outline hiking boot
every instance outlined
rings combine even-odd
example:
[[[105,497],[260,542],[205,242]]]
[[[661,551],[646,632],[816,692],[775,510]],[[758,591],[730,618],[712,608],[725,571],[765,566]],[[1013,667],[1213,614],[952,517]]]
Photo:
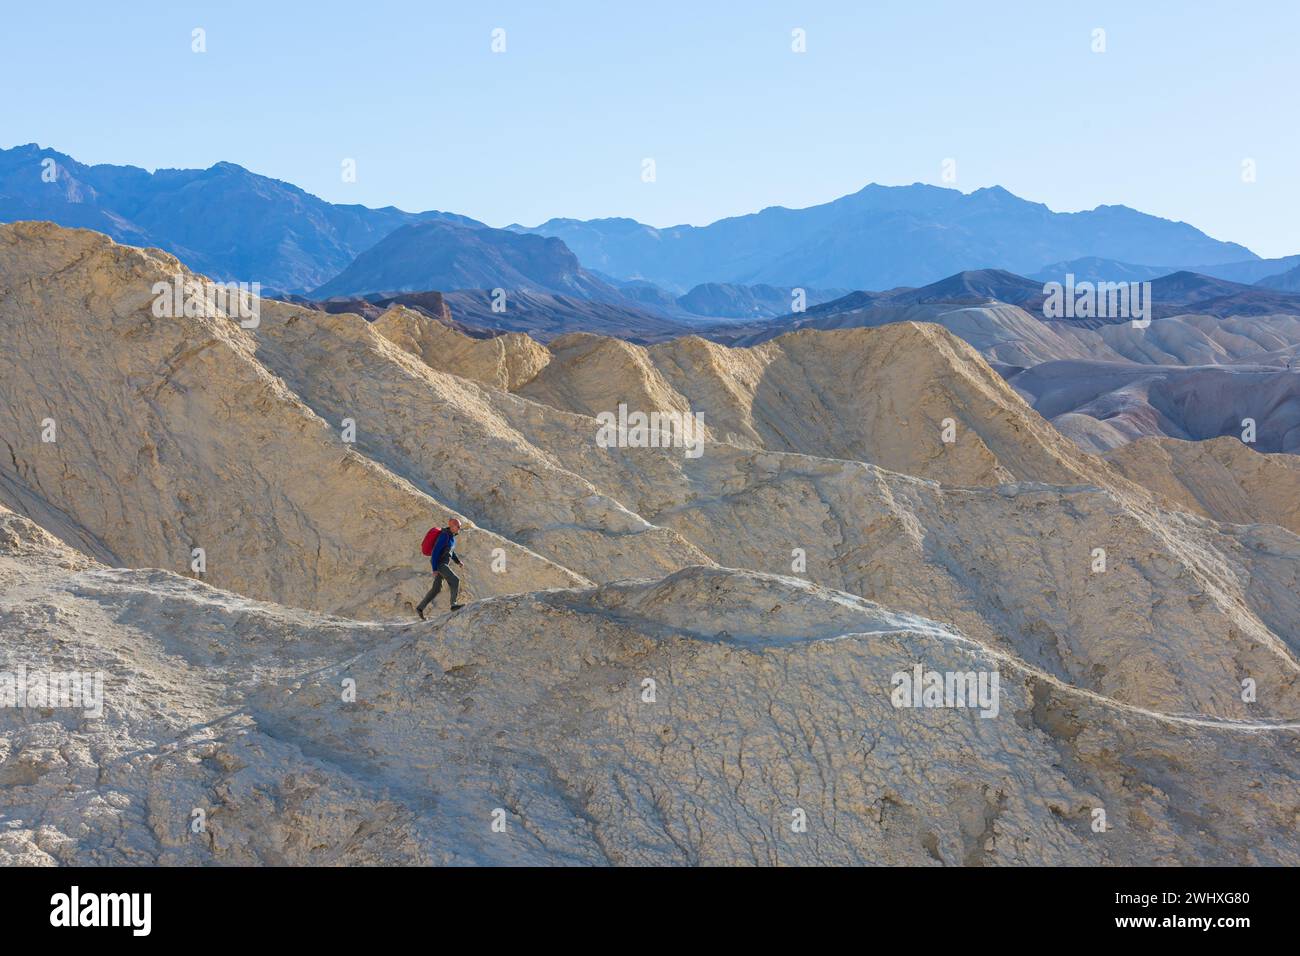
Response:
[[[455,603],[450,606],[450,610],[454,611],[460,609],[464,607],[464,603]]]

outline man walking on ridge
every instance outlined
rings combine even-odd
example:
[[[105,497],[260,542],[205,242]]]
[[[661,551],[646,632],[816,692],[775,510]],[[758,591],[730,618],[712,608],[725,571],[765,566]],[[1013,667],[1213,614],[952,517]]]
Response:
[[[440,530],[434,528],[426,537],[426,546],[434,531],[438,532],[432,543],[432,547],[425,551],[430,557],[435,576],[433,586],[416,608],[417,615],[423,620],[425,608],[435,600],[441,589],[443,581],[446,580],[450,588],[450,609],[454,611],[464,606],[457,602],[460,578],[449,566],[453,562],[459,566],[463,566],[461,561],[455,553],[455,539],[461,528],[459,520],[453,517],[449,521],[447,527]]]

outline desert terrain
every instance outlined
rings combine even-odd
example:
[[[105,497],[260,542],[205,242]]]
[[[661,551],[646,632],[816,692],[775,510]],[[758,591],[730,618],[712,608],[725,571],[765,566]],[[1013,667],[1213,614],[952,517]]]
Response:
[[[62,707],[0,707],[0,864],[1300,864],[1300,502],[1285,368],[1257,357],[1291,349],[1295,325],[1276,318],[1248,344],[1227,319],[1157,319],[1164,338],[1143,345],[1128,331],[1035,327],[1006,305],[978,316],[1018,349],[980,346],[928,307],[882,324],[832,323],[727,344],[692,334],[644,344],[582,331],[540,341],[517,331],[483,338],[396,301],[366,317],[262,297],[255,326],[223,312],[158,316],[156,284],[206,281],[168,253],[38,221],[0,226],[0,673],[102,673],[101,713]],[[456,515],[468,606],[414,616],[431,576],[420,538]],[[598,443],[601,418],[620,408],[700,417],[698,447]],[[997,677],[995,707],[900,706],[897,686],[916,671]],[[1267,398],[1259,449],[1220,435],[1180,388],[1236,415]],[[1117,391],[1129,397],[1129,431],[1109,439],[1060,419]],[[1195,347],[1259,378],[1215,392],[1210,361],[1189,369],[1159,357]],[[1176,429],[1142,412],[1163,402],[1182,411]],[[1018,374],[993,366],[1032,353],[1038,364]]]

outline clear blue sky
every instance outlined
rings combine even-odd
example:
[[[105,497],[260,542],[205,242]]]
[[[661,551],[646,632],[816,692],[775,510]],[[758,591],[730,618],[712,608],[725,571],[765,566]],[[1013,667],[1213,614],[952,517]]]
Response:
[[[709,2],[314,2],[293,13],[276,2],[145,0],[71,3],[6,3],[4,52],[0,59],[0,146],[39,141],[82,160],[156,167],[205,167],[222,159],[292,182],[330,201],[457,211],[498,226],[557,217],[629,216],[651,224],[702,223],[772,205],[806,206],[855,191],[867,183],[940,182],[942,160],[953,157],[962,191],[995,184],[1061,211],[1118,202],[1194,225],[1269,257],[1300,252],[1300,127],[1298,119],[1300,4],[1294,0],[1071,2]],[[791,52],[791,29],[807,30],[807,53]],[[357,159],[357,182],[341,182],[342,159]],[[206,29],[207,53],[191,53],[193,28]],[[507,52],[491,53],[491,30],[505,28]],[[657,183],[640,181],[644,157],[657,161]],[[1257,182],[1242,183],[1241,164],[1248,157],[1257,163]],[[1092,30],[1105,28],[1107,52],[1092,53]]]

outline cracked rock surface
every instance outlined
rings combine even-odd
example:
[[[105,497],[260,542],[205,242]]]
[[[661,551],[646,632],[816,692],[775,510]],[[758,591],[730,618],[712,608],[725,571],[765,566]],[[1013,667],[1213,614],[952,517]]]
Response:
[[[62,545],[24,518],[0,514],[1,623],[6,634],[0,665],[106,671],[105,713],[0,710],[0,862],[117,864],[544,863],[960,864],[1181,863],[1295,864],[1297,724],[1167,717],[1080,691],[939,624],[795,579],[720,568],[692,567],[660,579],[492,598],[428,624],[366,624],[255,602],[166,572],[105,569]],[[891,700],[891,676],[920,664],[935,670],[998,671],[1000,714],[988,719],[969,709],[898,709]],[[1105,809],[1108,830],[1093,832],[1093,811]],[[806,831],[791,829],[796,810],[807,819]]]

